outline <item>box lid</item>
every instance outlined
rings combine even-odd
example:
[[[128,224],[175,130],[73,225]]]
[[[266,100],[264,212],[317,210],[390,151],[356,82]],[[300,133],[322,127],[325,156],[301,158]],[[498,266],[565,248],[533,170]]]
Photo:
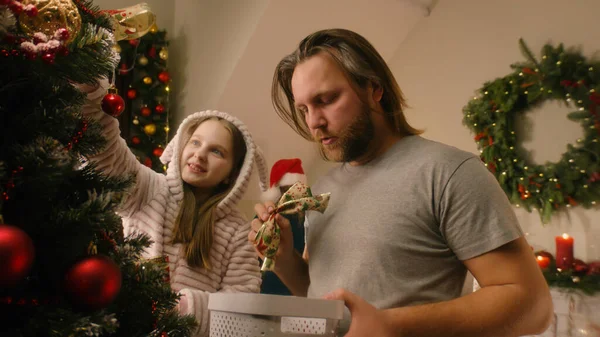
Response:
[[[330,300],[290,296],[248,293],[211,293],[209,296],[208,309],[218,311],[248,314],[272,316],[285,316],[335,319],[340,320],[343,318],[344,306],[344,302],[340,300]]]

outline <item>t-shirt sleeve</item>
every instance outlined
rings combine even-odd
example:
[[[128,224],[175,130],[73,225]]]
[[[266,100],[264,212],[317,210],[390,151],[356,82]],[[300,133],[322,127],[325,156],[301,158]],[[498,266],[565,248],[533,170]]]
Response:
[[[460,164],[448,180],[440,198],[439,207],[440,230],[449,246],[460,260],[466,260],[484,254],[520,237],[523,233],[512,207],[506,195],[495,178],[477,157],[471,157]]]

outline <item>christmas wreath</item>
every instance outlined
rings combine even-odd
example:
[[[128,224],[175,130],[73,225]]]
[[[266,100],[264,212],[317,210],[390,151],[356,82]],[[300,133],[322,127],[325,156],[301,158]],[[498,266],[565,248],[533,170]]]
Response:
[[[541,61],[537,61],[522,39],[518,42],[527,61],[510,65],[514,72],[506,76],[484,84],[477,94],[463,109],[463,122],[474,134],[482,159],[489,170],[493,173],[513,204],[524,207],[530,212],[534,209],[539,210],[542,222],[547,223],[555,211],[565,207],[580,205],[588,208],[600,201],[600,64],[591,62],[577,51],[565,49],[561,43],[557,48],[547,44],[543,47]],[[563,102],[574,111],[568,114],[569,119],[580,122],[584,130],[584,136],[572,144],[567,144],[567,150],[558,162],[541,165],[527,162],[515,135],[515,119],[518,114],[525,113],[546,100],[554,100]]]

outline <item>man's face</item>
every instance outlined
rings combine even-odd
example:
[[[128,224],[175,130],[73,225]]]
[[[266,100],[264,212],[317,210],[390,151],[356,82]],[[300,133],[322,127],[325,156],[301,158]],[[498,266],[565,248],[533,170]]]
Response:
[[[368,147],[374,136],[374,128],[371,119],[371,108],[362,101],[353,89],[342,71],[331,57],[325,53],[320,53],[309,58],[296,66],[292,79],[292,91],[295,101],[296,109],[303,114],[308,127],[314,139],[319,145],[322,152],[328,160],[339,162],[348,162],[357,160],[368,151]]]

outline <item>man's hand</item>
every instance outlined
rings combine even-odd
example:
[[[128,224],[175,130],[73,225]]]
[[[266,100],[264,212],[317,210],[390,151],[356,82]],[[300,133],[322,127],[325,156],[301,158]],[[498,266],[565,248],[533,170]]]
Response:
[[[275,259],[276,263],[275,266],[276,270],[278,264],[285,263],[293,258],[294,253],[293,240],[293,236],[290,223],[286,218],[279,214],[274,217],[276,222],[280,228],[280,239],[279,248],[276,254]],[[256,234],[264,222],[268,220],[269,217],[275,209],[275,204],[272,202],[267,202],[264,204],[255,204],[255,212],[257,216],[251,223],[251,229],[248,235],[248,241],[253,244]],[[264,260],[264,256],[253,246],[258,255]]]
[[[348,332],[344,337],[364,337],[366,336],[387,337],[400,336],[397,332],[395,333],[387,322],[385,312],[378,310],[360,297],[350,292],[343,289],[338,289],[324,296],[325,299],[334,300],[343,300],[350,311],[351,315],[351,323]]]

